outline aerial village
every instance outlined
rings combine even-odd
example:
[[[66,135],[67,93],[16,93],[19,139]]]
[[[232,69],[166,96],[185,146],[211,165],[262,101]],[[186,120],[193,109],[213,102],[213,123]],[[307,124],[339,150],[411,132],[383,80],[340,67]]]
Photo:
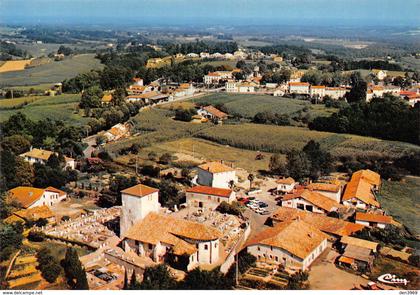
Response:
[[[189,272],[195,269],[212,270],[216,268],[224,275],[235,269],[242,256],[251,257],[255,262],[243,272],[235,271],[235,289],[272,288],[284,289],[290,286],[290,279],[299,276],[301,286],[321,284],[325,288],[338,286],[350,289],[393,289],[397,287],[374,281],[371,274],[375,273],[376,261],[382,257],[407,264],[414,251],[411,247],[398,248],[392,243],[374,242],[367,236],[386,230],[406,232],[404,225],[382,208],[380,201],[382,178],[379,172],[361,168],[350,174],[334,172],[319,176],[315,182],[308,178],[294,179],[289,175],[258,175],[219,157],[203,159],[189,170],[177,166],[176,161],[159,158],[165,168],[150,177],[143,176],[145,169],[134,160],[135,169],[120,169],[118,165],[97,154],[108,145],[133,138],[140,138],[143,134],[133,131],[134,123],[128,120],[83,139],[87,146],[82,157],[63,157],[54,151],[31,147],[19,156],[31,165],[49,165],[52,159],[61,158],[61,169],[79,174],[79,180],[69,181],[62,187],[17,186],[7,192],[8,201],[18,207],[4,222],[21,222],[33,225],[27,228],[28,240],[41,240],[84,249],[80,261],[86,274],[90,290],[116,290],[124,288],[125,281],[131,278],[141,282],[146,269],[162,264],[167,266],[172,277],[181,282]],[[327,97],[331,100],[342,100],[351,89],[350,84],[328,87],[301,81],[306,71],[298,70],[284,61],[281,55],[241,49],[231,53],[203,53],[178,54],[165,58],[153,58],[146,61],[149,69],[174,61],[205,59],[236,61],[242,68],[209,72],[203,77],[203,83],[169,83],[161,78],[146,84],[141,77],[136,77],[126,89],[126,102],[142,105],[139,111],[218,92],[289,97],[303,96],[321,101]],[[384,82],[399,78],[401,73],[372,69],[370,74],[376,82],[369,84],[366,93],[366,102],[389,93],[406,101],[413,107],[420,99],[420,85],[403,88]],[[42,280],[37,267],[20,268],[19,263],[37,263],[35,254],[22,251],[14,256],[6,275],[7,283],[12,287]],[[286,69],[290,71],[290,79],[281,83],[260,83],[262,76],[259,66],[245,67],[245,60],[262,60],[281,65],[273,68],[273,73]],[[223,124],[231,115],[214,105],[200,105],[191,120],[199,124]],[[182,180],[177,187],[180,201],[175,204],[162,200],[168,196],[170,188],[161,185],[167,177]],[[111,191],[121,200],[117,203],[95,206]],[[113,104],[115,91],[107,91],[101,98],[101,105]],[[130,181],[117,185],[111,180],[121,175]],[[157,157],[152,150],[149,154],[150,159]],[[265,155],[257,153],[256,160]],[[61,85],[55,85],[59,93]]]

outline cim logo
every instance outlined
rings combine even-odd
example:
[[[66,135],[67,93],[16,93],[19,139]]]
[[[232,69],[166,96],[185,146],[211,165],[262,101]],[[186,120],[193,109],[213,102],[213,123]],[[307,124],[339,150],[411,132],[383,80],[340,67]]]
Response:
[[[389,284],[402,284],[406,285],[410,282],[408,280],[401,278],[397,278],[396,275],[391,274],[387,273],[388,274],[384,274],[378,277],[378,281]]]

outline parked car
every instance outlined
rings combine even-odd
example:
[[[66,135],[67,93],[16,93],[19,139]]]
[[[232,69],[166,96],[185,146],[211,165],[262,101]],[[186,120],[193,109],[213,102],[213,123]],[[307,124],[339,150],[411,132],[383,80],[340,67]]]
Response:
[[[255,210],[255,212],[262,215],[266,215],[270,213],[265,209],[261,208],[259,208]]]
[[[259,207],[263,208],[268,207],[268,204],[264,202],[260,202],[258,203]]]

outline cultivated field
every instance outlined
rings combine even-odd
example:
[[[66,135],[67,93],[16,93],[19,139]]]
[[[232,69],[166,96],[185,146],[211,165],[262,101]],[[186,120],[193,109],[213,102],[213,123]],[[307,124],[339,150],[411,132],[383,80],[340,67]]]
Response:
[[[327,108],[323,105],[312,105],[309,101],[280,97],[276,97],[268,95],[231,94],[223,93],[218,93],[191,100],[194,102],[204,104],[210,104],[214,105],[219,104],[224,104],[230,114],[238,114],[247,118],[252,118],[257,113],[266,111],[274,113],[290,115],[297,113],[297,112],[307,110],[309,113],[310,117],[325,116],[337,111],[335,108]]]
[[[287,126],[281,126],[254,124],[249,123],[232,125],[214,125],[209,123],[199,124],[176,121],[171,118],[172,112],[164,109],[151,109],[143,111],[133,119],[140,134],[135,137],[106,145],[107,150],[114,153],[123,148],[129,147],[133,144],[137,144],[141,147],[148,147],[165,148],[174,152],[179,148],[187,151],[188,153],[192,152],[191,140],[196,141],[190,138],[197,138],[204,139],[206,144],[215,143],[228,149],[232,147],[252,151],[253,158],[258,150],[269,153],[278,152],[283,154],[292,149],[300,149],[311,139],[320,142],[321,146],[336,156],[381,155],[399,156],[409,151],[420,151],[420,147],[406,143],[386,141],[362,136],[313,131],[306,128]],[[210,152],[203,152],[203,157],[208,157]],[[177,140],[181,140],[181,145],[177,145]],[[176,142],[166,146],[167,142]],[[209,149],[207,145],[204,150]],[[195,152],[200,152],[194,148]],[[220,153],[225,152],[220,149]]]
[[[19,60],[7,61],[0,66],[0,73],[14,72],[18,71],[22,71],[26,68],[25,67],[31,63],[31,60],[29,59],[27,60]]]
[[[300,149],[310,140],[314,140],[320,142],[321,146],[336,156],[349,155],[373,155],[386,154],[392,156],[398,156],[408,151],[420,151],[420,147],[410,144],[399,142],[386,141],[372,138],[353,135],[314,131],[305,128],[288,126],[280,126],[253,124],[240,124],[238,125],[229,125],[217,126],[200,131],[196,136],[208,140],[222,144],[252,150],[259,150],[269,152],[276,152],[285,153],[292,149]]]
[[[418,177],[407,176],[402,182],[384,181],[380,192],[379,200],[383,208],[387,210],[397,220],[401,222],[409,228],[415,235],[420,235],[420,216],[419,218],[420,206],[419,202],[420,196],[419,188],[420,186],[420,178]]]
[[[100,61],[94,58],[95,54],[82,54],[67,58],[65,60],[57,62],[52,62],[35,67],[26,69],[24,71],[0,73],[0,86],[36,85],[46,83],[56,83],[73,77],[80,73],[88,72],[92,69],[99,69],[103,67],[100,63]]]
[[[35,121],[48,118],[65,121],[69,123],[78,125],[89,121],[89,118],[85,118],[75,110],[77,110],[77,106],[80,100],[80,95],[76,94],[62,94],[62,95],[50,97],[48,96],[23,97],[23,102],[33,99],[35,100],[22,107],[14,109],[5,109],[10,108],[15,104],[15,106],[21,104],[22,98],[0,100],[0,121],[5,121],[12,115],[18,112],[25,114],[30,119]]]

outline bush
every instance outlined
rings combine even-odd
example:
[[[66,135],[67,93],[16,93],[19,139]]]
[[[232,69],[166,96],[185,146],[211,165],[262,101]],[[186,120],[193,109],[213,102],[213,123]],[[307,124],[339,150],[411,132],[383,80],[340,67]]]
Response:
[[[229,214],[239,216],[241,215],[243,210],[242,209],[239,203],[235,201],[236,202],[232,202],[232,204],[227,203],[227,202],[224,201],[215,209],[221,213],[225,214]]]
[[[48,248],[43,248],[37,252],[38,268],[41,272],[42,275],[44,279],[51,283],[55,282],[61,272],[61,268],[59,264],[51,254],[51,253]]]
[[[45,236],[42,232],[32,231],[30,231],[27,238],[28,238],[29,241],[36,242],[42,242],[44,240]]]

